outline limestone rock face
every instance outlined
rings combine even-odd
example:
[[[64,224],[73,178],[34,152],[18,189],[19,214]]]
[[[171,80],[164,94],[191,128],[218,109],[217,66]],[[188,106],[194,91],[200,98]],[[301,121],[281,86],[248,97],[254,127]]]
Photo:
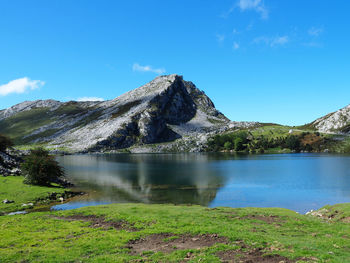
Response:
[[[317,129],[318,131],[328,133],[341,133],[346,134],[350,133],[350,105],[347,106],[337,111],[320,118],[311,123],[311,125]]]
[[[20,175],[21,174],[21,170],[19,168],[21,160],[21,159],[18,155],[18,153],[13,151],[14,150],[7,150],[3,152],[1,150],[0,153],[0,176]]]
[[[191,82],[183,80],[182,76],[174,75],[160,76],[145,85],[124,94],[112,100],[100,102],[61,102],[49,100],[29,102],[27,101],[0,112],[0,132],[8,135],[17,134],[13,138],[17,144],[32,144],[37,143],[44,144],[53,149],[65,148],[71,151],[104,150],[114,150],[151,144],[178,141],[184,142],[205,141],[208,135],[214,133],[228,129],[232,123],[221,113],[215,109],[213,102]],[[189,149],[198,152],[201,147],[195,143],[195,149]]]

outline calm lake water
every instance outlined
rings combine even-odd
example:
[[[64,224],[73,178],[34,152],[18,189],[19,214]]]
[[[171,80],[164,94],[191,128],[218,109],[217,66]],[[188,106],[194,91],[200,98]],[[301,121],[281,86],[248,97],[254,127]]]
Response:
[[[312,209],[317,209],[327,204],[350,202],[350,156],[321,154],[292,154],[258,155],[206,154],[191,153],[187,154],[115,154],[58,156],[57,159],[65,169],[68,178],[74,182],[79,190],[86,191],[88,195],[75,199],[71,202],[53,207],[53,209],[70,209],[88,205],[124,202],[159,203],[188,204],[197,204],[210,207],[224,206],[231,207],[279,207],[291,209],[298,212],[303,213]]]

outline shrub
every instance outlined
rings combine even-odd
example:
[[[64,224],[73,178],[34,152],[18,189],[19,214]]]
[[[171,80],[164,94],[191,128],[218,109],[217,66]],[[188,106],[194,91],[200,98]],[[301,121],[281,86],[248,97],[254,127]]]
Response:
[[[249,143],[248,142],[248,133],[245,131],[241,131],[235,134],[236,139],[237,138],[240,138],[241,139],[243,144]]]
[[[232,144],[230,141],[228,141],[224,143],[224,146],[225,150],[231,150],[233,145]]]
[[[49,152],[42,148],[32,149],[29,155],[24,158],[24,163],[21,165],[22,171],[25,177],[25,183],[29,184],[38,185],[44,185],[46,186],[58,181],[60,177],[64,175],[64,171],[63,170],[53,156],[49,155]]]
[[[286,144],[287,148],[291,149],[292,150],[296,150],[296,151],[300,150],[300,142],[299,137],[294,135],[291,135],[286,138]]]
[[[240,151],[244,149],[243,143],[243,139],[239,137],[235,139],[234,142],[234,147],[235,151]]]
[[[0,134],[0,151],[4,151],[8,148],[14,145],[13,144],[13,143],[11,139],[6,136]]]

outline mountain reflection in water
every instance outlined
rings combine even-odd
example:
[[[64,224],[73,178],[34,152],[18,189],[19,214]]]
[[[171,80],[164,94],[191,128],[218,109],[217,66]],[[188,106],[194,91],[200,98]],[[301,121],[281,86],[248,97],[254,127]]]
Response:
[[[131,202],[156,203],[196,204],[208,206],[212,200],[216,197],[217,189],[223,186],[226,178],[215,170],[208,167],[209,156],[204,154],[107,154],[105,155],[87,155],[61,156],[57,158],[63,165],[67,175],[81,190],[90,192],[90,198],[94,200],[98,200],[106,202]]]
[[[125,202],[188,204],[196,204],[212,207],[220,206],[237,207],[279,207],[291,209],[303,213],[311,209],[317,209],[327,204],[350,202],[350,156],[342,155],[314,154],[239,155],[223,154],[187,153],[189,154],[105,154],[57,156],[57,160],[64,166],[67,175],[76,185],[79,190],[85,191],[89,194],[67,204],[59,205],[57,209],[69,209],[87,205],[93,205],[105,203]]]

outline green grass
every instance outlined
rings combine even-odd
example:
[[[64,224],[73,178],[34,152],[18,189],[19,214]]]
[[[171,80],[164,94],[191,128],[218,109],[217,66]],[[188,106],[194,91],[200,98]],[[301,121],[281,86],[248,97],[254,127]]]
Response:
[[[130,110],[131,108],[136,106],[140,104],[141,102],[141,100],[134,100],[136,101],[132,101],[124,104],[119,107],[117,112],[112,113],[112,119],[117,118],[121,116]]]
[[[66,189],[58,187],[48,187],[36,186],[28,185],[23,183],[24,178],[21,176],[0,177],[0,213],[6,213],[10,212],[23,210],[27,208],[22,206],[22,204],[26,204],[31,202],[38,205],[40,204],[44,204],[46,199],[50,193],[55,192],[59,194],[64,192]],[[16,202],[8,204],[1,203],[5,198]],[[42,199],[41,201],[38,199]]]
[[[86,109],[81,107],[79,103],[75,102],[67,102],[52,112],[49,108],[36,108],[26,111],[20,112],[10,117],[0,121],[0,133],[9,136],[14,141],[15,145],[22,145],[33,144],[33,140],[49,137],[53,135],[59,131],[59,129],[49,129],[39,133],[29,136],[34,131],[43,126],[50,124],[63,117],[68,118],[78,115],[87,115],[84,119],[75,124],[71,128],[79,127],[96,120],[101,116],[103,110],[100,110],[93,108]]]
[[[266,136],[267,138],[271,138],[284,137],[288,135],[290,130],[293,128],[289,126],[273,125],[265,125],[267,126],[262,126],[254,129],[250,131],[254,137],[261,136]]]
[[[43,212],[24,215],[0,217],[0,262],[137,262],[142,259],[148,262],[179,262],[183,260],[188,252],[192,252],[194,256],[190,262],[220,262],[216,254],[220,250],[239,250],[236,241],[242,241],[246,246],[245,250],[256,248],[261,248],[264,254],[278,254],[302,262],[316,262],[346,262],[350,257],[349,241],[350,237],[350,224],[338,221],[330,222],[309,216],[301,215],[289,210],[276,208],[242,208],[238,209],[226,208],[209,209],[204,207],[193,206],[154,205],[134,204],[115,204],[58,212]],[[177,236],[184,234],[217,234],[228,238],[230,244],[218,244],[207,248],[183,250],[177,250],[171,253],[150,252],[139,255],[132,255],[126,245],[130,241],[156,233],[171,233]],[[88,222],[57,219],[57,216],[71,216],[78,214],[102,216],[108,221],[127,221],[137,229],[136,233],[123,230],[96,228],[89,227]],[[350,204],[344,204],[336,208],[340,211],[350,211]],[[257,218],[262,216],[269,217],[274,216],[274,222],[266,222]]]
[[[26,141],[31,142],[29,141],[34,141],[34,140],[43,138],[52,136],[53,135],[59,131],[61,130],[59,129],[49,129],[44,131],[40,133],[39,133],[26,137]]]
[[[350,153],[350,136],[334,135],[328,134],[330,135],[326,135],[327,137],[330,141],[328,146],[327,146],[331,152],[338,153]]]
[[[88,110],[84,108],[81,107],[78,102],[72,101],[71,101],[62,105],[57,109],[54,111],[56,115],[62,115],[71,116],[79,114],[80,115],[84,114],[89,111]]]
[[[32,110],[28,111],[21,112],[15,115],[0,121],[0,133],[7,135],[13,140],[15,144],[24,144],[29,142],[30,140],[22,137],[28,135],[35,130],[45,125],[49,124],[55,120],[51,115],[52,115],[48,108],[37,108]]]
[[[275,147],[277,148],[270,148],[266,150],[264,150],[264,153],[267,154],[273,154],[288,153],[292,153],[293,151],[289,149],[285,148],[284,149],[280,147]]]
[[[289,135],[289,131],[293,129],[293,135],[297,135],[302,133],[303,132],[314,132],[310,129],[300,129],[299,127],[285,126],[273,124],[268,124],[270,125],[264,125],[260,127],[250,130],[250,131],[254,137],[262,136],[266,137],[270,139],[281,137],[286,137]]]
[[[47,144],[42,143],[39,143],[35,144],[29,144],[17,145],[13,147],[17,150],[22,150],[22,151],[34,149],[40,147],[46,149],[47,149]]]

